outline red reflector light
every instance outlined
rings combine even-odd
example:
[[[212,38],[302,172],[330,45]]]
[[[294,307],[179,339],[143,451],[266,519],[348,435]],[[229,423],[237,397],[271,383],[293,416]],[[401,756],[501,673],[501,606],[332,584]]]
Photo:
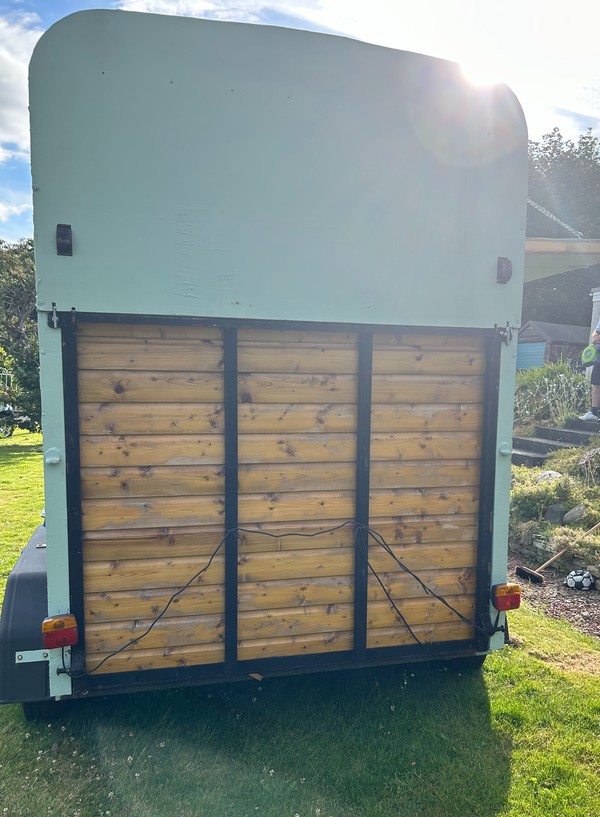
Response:
[[[78,640],[78,631],[76,617],[70,614],[64,614],[45,618],[42,624],[42,636],[44,648],[51,649],[75,645]]]
[[[521,596],[519,585],[512,583],[495,585],[492,589],[492,603],[498,611],[505,611],[520,608]]]

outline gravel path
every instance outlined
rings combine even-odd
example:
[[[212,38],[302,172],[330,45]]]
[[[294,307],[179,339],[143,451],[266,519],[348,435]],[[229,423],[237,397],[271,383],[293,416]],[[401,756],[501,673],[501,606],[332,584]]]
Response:
[[[563,581],[566,575],[565,571],[560,572],[547,569],[543,571],[544,579],[544,584],[538,585],[516,576],[514,572],[517,565],[522,564],[528,567],[536,567],[510,557],[509,562],[509,580],[517,582],[521,587],[522,595],[532,607],[556,619],[566,619],[575,627],[586,634],[600,639],[600,591],[596,589],[591,591],[583,591],[573,590],[563,585]]]

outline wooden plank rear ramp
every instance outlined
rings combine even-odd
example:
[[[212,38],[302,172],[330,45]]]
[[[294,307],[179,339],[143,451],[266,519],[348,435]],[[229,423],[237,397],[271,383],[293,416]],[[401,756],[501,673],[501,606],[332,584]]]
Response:
[[[215,664],[224,662],[224,549],[205,567],[224,536],[224,350],[222,329],[214,327],[159,324],[78,324],[78,372],[87,668],[99,674]],[[348,332],[246,328],[238,329],[238,506],[240,530],[238,538],[238,660],[280,658],[352,650],[354,620],[354,528],[340,526],[355,516],[358,356],[358,335]],[[398,560],[470,618],[474,609],[485,360],[481,338],[468,335],[433,336],[414,332],[375,333],[372,376],[370,525],[388,542]],[[470,638],[473,629],[434,598],[371,538],[368,559],[421,643]],[[367,647],[392,647],[416,643],[374,575],[368,576]],[[172,599],[165,616],[136,644],[113,654],[145,631]],[[199,571],[188,591],[171,597]]]

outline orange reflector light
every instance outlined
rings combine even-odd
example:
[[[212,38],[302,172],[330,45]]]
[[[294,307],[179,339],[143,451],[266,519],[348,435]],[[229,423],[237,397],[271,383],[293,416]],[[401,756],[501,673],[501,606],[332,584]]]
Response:
[[[78,640],[78,631],[77,622],[75,616],[70,614],[64,614],[45,618],[42,624],[42,636],[44,648],[51,649],[75,645]]]
[[[498,611],[505,611],[519,608],[521,601],[521,594],[519,585],[512,583],[495,585],[492,589],[492,603]]]

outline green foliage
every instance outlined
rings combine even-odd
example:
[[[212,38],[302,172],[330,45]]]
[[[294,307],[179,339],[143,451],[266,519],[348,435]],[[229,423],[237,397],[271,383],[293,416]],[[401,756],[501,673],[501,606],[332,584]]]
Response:
[[[0,529],[0,602],[3,597],[7,577],[19,554],[28,541],[36,527],[41,523],[41,512],[44,506],[44,498],[42,464],[42,434],[30,434],[18,428],[10,439],[0,439]]]
[[[527,427],[535,423],[547,422],[561,424],[568,418],[585,410],[589,404],[590,396],[590,384],[585,375],[574,370],[565,363],[551,363],[539,368],[520,371],[517,375],[515,402],[515,425]]]
[[[600,237],[600,211],[597,204],[600,199],[600,142],[590,128],[574,142],[563,137],[558,128],[554,128],[552,132],[544,135],[539,142],[533,141],[529,143],[529,197],[588,238]],[[573,237],[566,229],[533,208],[528,207],[527,236],[558,238]]]
[[[573,507],[581,502],[583,498],[582,491],[575,480],[568,476],[563,476],[559,479],[548,481],[538,481],[541,469],[531,468],[527,466],[514,466],[513,470],[511,490],[511,522],[541,521],[547,509],[554,504],[562,503],[566,509]]]
[[[31,430],[38,430],[41,422],[41,400],[40,396],[37,321],[35,301],[35,278],[33,242],[30,238],[11,244],[0,240],[0,345],[12,359],[13,385],[8,393],[9,401],[24,415],[30,418],[26,426]]]
[[[534,468],[526,466],[513,466],[510,503],[510,538],[513,543],[531,540],[533,534],[541,534],[551,542],[554,552],[567,548],[572,552],[597,564],[600,559],[600,531],[585,536],[587,530],[600,521],[600,480],[588,480],[580,464],[586,453],[579,448],[561,450],[548,458],[543,468]],[[544,522],[544,514],[550,506],[561,503],[565,512],[579,505],[585,506],[587,512],[579,522],[566,526]],[[556,471],[562,477],[549,481],[540,481],[541,472],[548,470]]]

